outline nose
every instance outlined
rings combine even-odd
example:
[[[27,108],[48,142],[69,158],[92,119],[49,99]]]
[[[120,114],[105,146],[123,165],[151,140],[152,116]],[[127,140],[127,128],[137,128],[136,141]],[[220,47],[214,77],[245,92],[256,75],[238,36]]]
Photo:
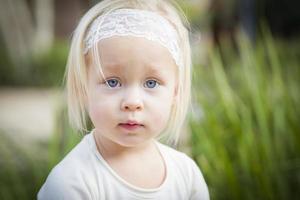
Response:
[[[132,88],[128,88],[125,92],[121,104],[121,110],[124,111],[138,111],[142,110],[144,106],[142,101],[141,96],[138,90],[139,89]]]

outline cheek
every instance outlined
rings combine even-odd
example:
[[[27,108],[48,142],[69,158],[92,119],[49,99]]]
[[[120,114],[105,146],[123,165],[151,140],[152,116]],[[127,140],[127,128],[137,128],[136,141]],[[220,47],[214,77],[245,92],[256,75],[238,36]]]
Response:
[[[172,104],[173,100],[173,97],[170,96],[166,96],[159,101],[158,101],[153,105],[156,105],[152,108],[151,115],[153,116],[153,120],[154,124],[160,125],[161,126],[165,126],[169,118],[171,111]]]
[[[92,98],[89,102],[89,108],[88,106],[89,112],[89,116],[93,123],[95,127],[100,126],[98,125],[105,126],[107,123],[108,120],[112,118],[113,111],[115,108],[114,104],[115,102],[113,100],[107,101],[101,99],[101,101],[93,99]],[[97,99],[99,99],[98,97]]]
[[[105,110],[101,109],[101,107],[97,105],[93,104],[92,103],[89,107],[89,116],[94,126],[96,127],[100,124],[104,124],[102,123],[103,121],[103,117],[105,114]]]

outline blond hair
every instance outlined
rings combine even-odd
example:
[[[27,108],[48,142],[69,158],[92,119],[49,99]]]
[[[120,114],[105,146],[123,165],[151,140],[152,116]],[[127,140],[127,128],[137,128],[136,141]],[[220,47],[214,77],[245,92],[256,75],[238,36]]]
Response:
[[[189,25],[184,14],[174,1],[158,0],[105,0],[100,2],[90,9],[81,19],[73,35],[65,73],[67,94],[68,113],[70,122],[72,126],[81,132],[87,131],[87,112],[86,108],[87,90],[87,65],[85,61],[85,57],[83,52],[84,46],[84,40],[86,32],[89,26],[93,21],[97,17],[117,9],[126,8],[132,8],[146,10],[155,12],[159,14],[169,21],[177,31],[179,38],[178,44],[181,51],[184,67],[183,71],[179,69],[177,98],[172,108],[168,124],[166,128],[158,139],[164,139],[169,144],[177,144],[186,116],[190,103],[191,77],[191,56],[188,29]]]

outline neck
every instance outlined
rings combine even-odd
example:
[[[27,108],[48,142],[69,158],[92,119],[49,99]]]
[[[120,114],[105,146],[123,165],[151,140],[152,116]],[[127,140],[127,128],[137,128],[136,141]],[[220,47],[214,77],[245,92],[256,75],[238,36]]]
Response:
[[[102,136],[102,135],[97,133],[95,129],[94,136],[94,137],[98,151],[105,158],[111,158],[122,157],[135,156],[139,155],[139,156],[143,155],[148,152],[155,149],[154,139],[148,140],[147,141],[137,145],[133,146],[124,146],[120,144],[114,142],[107,138]]]

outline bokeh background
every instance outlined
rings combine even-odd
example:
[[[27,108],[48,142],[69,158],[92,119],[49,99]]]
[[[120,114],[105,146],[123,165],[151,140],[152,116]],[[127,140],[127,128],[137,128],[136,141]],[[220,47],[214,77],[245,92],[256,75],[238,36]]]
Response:
[[[300,94],[299,90],[300,78],[300,1],[294,0],[284,1],[274,0],[177,0],[191,23],[190,35],[193,52],[193,103],[186,127],[178,148],[191,156],[200,167],[209,187],[211,199],[300,199]],[[35,199],[38,191],[50,171],[83,136],[68,126],[63,79],[65,66],[72,33],[83,13],[98,1],[94,0],[0,0],[0,163],[0,199],[6,200],[15,199]]]

